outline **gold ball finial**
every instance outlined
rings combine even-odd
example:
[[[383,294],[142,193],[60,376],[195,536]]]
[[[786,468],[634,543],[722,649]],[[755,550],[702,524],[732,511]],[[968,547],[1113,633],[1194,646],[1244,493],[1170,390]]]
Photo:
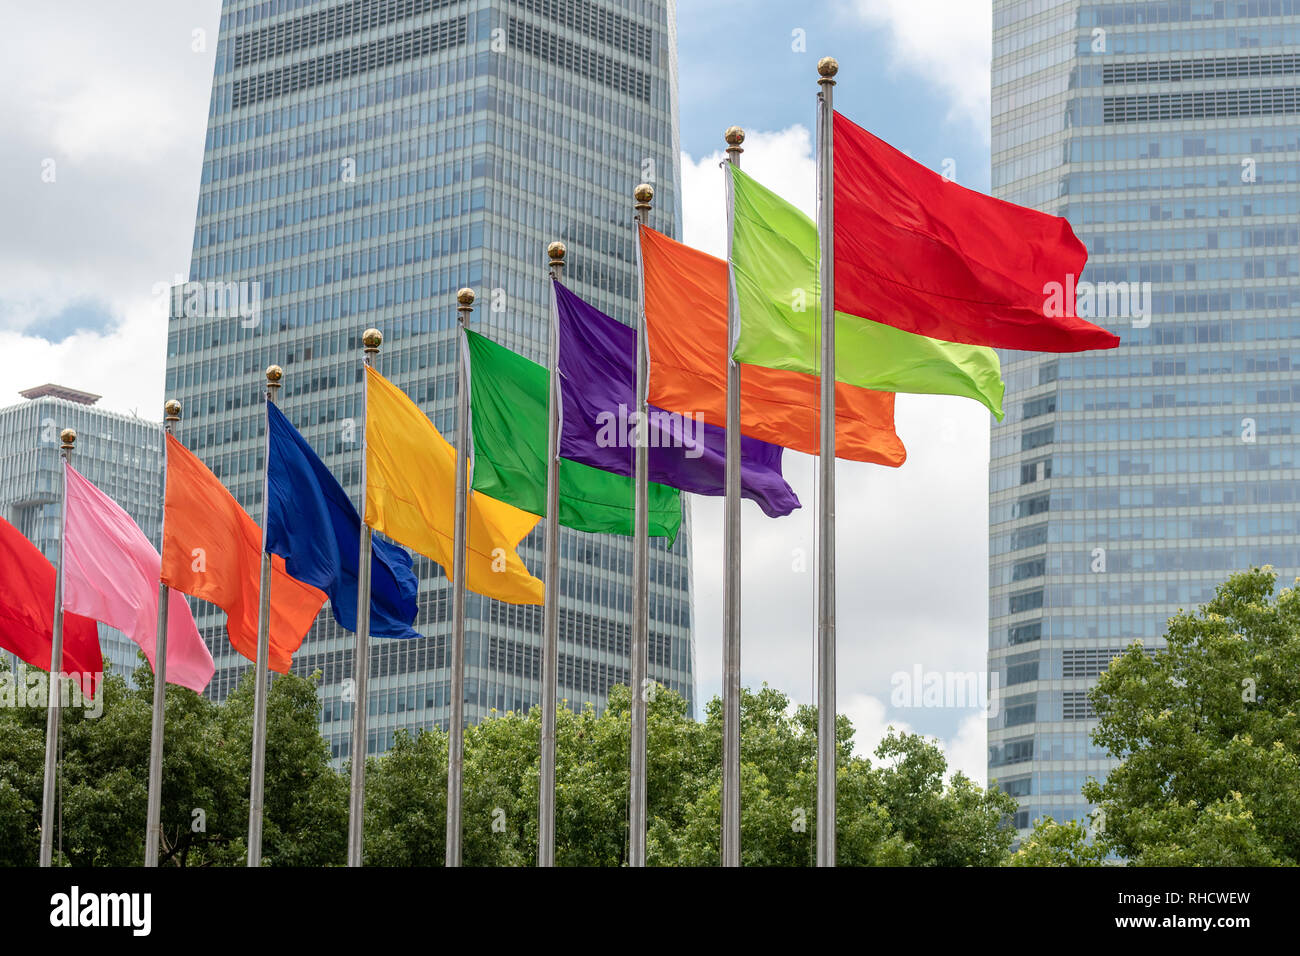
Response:
[[[273,365],[267,367],[265,374],[268,385],[279,386],[283,376],[283,371],[280,365]]]
[[[550,243],[547,248],[547,253],[548,257],[552,263],[562,263],[566,255],[566,247],[563,242],[558,240]]]
[[[731,146],[736,147],[742,145],[745,139],[745,133],[743,128],[734,125],[727,128],[724,134],[725,141]]]
[[[468,307],[473,305],[476,297],[474,291],[468,287],[464,287],[457,291],[457,300],[460,306]]]
[[[77,434],[75,430],[71,428],[65,428],[59,433],[63,449],[68,449],[72,447],[76,440]]]
[[[368,328],[363,332],[362,339],[362,344],[367,351],[377,351],[382,344],[383,340],[383,335],[378,329],[372,328]]]
[[[652,185],[645,183],[641,183],[634,188],[634,197],[638,203],[647,204],[653,200],[654,196],[654,189]]]
[[[838,71],[838,63],[836,59],[830,56],[821,58],[818,62],[817,67],[818,73],[821,77],[829,79],[835,77]]]
[[[178,400],[172,399],[165,402],[164,407],[165,420],[172,421],[179,420],[182,406]]]

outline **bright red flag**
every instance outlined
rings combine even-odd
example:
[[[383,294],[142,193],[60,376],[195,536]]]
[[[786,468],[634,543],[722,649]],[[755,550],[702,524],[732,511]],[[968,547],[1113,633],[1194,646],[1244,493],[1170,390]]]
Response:
[[[34,545],[11,524],[0,517],[0,647],[13,653],[30,665],[48,671],[51,657],[56,579],[55,568]],[[78,681],[87,699],[93,699],[104,668],[96,621],[65,611],[63,635],[63,673]]]
[[[1114,334],[1076,316],[1072,294],[1088,256],[1066,220],[990,197],[946,180],[837,113],[834,117],[835,310],[949,342],[1030,351],[1065,352],[1115,348],[1121,340]]]

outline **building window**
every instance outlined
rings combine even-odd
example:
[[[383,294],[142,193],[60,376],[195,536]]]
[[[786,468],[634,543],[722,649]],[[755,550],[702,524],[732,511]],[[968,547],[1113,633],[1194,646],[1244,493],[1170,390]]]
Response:
[[[1008,629],[1008,644],[1015,645],[1041,640],[1042,625],[1041,621],[1013,626]]]
[[[1019,592],[1010,596],[1009,601],[1009,613],[1015,614],[1030,610],[1043,608],[1044,591],[1040,588],[1035,590]]]

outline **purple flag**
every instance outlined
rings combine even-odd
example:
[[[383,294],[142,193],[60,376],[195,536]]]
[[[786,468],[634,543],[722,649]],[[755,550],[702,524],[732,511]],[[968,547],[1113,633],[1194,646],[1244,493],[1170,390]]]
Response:
[[[637,423],[635,394],[636,332],[583,301],[559,282],[554,282],[559,348],[559,377],[561,397],[560,457],[629,477],[633,471]],[[715,496],[725,495],[726,430],[705,423],[701,415],[672,413],[650,406],[648,417],[648,480],[697,494]],[[797,497],[781,475],[782,447],[742,435],[741,495],[756,502],[768,517],[781,517],[801,506]]]

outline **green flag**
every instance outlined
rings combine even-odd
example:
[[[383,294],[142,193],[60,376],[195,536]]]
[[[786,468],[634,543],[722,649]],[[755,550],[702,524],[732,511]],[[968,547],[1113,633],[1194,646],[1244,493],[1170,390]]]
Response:
[[[741,321],[734,358],[741,363],[813,374],[819,374],[820,309],[818,273],[819,241],[815,224],[803,213],[731,164],[724,164],[731,176],[732,222],[732,267]],[[905,331],[862,317],[836,312],[835,375],[839,382],[880,391],[964,396],[983,403],[1001,421],[1003,389],[998,354],[990,348],[952,343]]]
[[[474,439],[472,489],[531,513],[544,516],[546,509],[547,395],[548,373],[543,367],[477,333],[467,330],[471,428]],[[561,458],[559,466],[560,524],[575,530],[630,535],[633,531],[633,479]],[[681,523],[680,492],[663,484],[649,483],[649,534],[674,541]]]

